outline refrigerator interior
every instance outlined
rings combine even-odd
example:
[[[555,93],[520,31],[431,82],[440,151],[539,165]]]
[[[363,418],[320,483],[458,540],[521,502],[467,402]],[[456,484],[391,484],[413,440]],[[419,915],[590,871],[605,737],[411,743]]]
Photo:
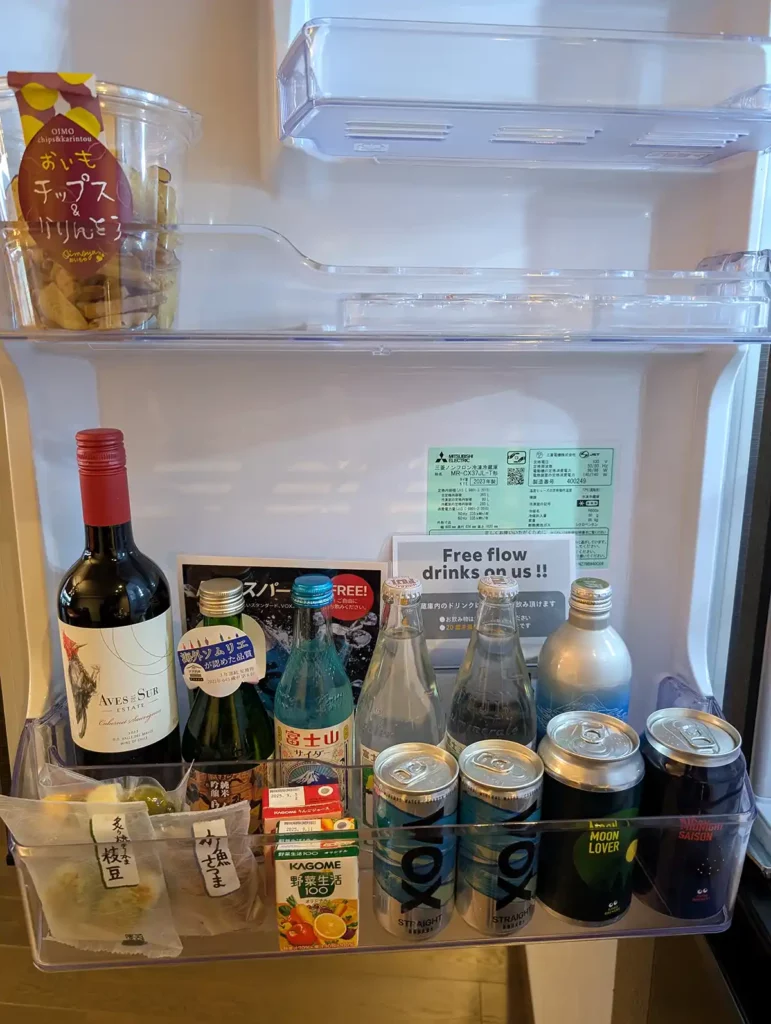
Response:
[[[223,234],[187,292],[207,314],[207,335],[104,346],[6,339],[2,379],[13,519],[21,528],[14,559],[23,589],[21,621],[9,628],[1,682],[12,751],[25,716],[39,716],[62,686],[58,650],[49,646],[58,582],[83,545],[73,437],[76,430],[98,424],[120,427],[126,435],[133,518],[138,542],[174,580],[178,553],[387,560],[393,535],[426,532],[429,446],[612,447],[615,452],[615,494],[607,576],[614,588],[613,622],[628,643],[634,666],[631,721],[638,729],[653,708],[661,676],[679,672],[706,694],[721,695],[728,650],[760,347],[694,336],[680,345],[648,339],[557,339],[539,346],[527,332],[503,346],[479,342],[433,347],[428,334],[401,351],[398,346],[250,344],[247,330],[234,345],[215,335],[219,309],[225,330],[233,306],[272,301],[266,285],[242,270]],[[228,0],[227,16],[210,0],[42,2],[19,8],[4,0],[6,30],[0,40],[0,68],[74,68],[171,96],[203,114],[203,139],[191,152],[184,221],[204,225],[265,225],[319,263],[347,267],[426,267],[656,271],[693,270],[704,257],[771,245],[765,211],[767,156],[741,152],[701,168],[637,169],[598,164],[434,159],[322,159],[295,139],[279,143],[276,69],[307,20],[327,17],[415,18],[414,4],[348,0]],[[768,3],[721,0],[442,3],[423,0],[422,21],[765,35],[769,29]],[[710,65],[683,68],[690,92],[709,91]],[[448,62],[447,75],[461,93],[473,69]],[[771,71],[758,53],[754,76],[765,83]],[[547,86],[534,65],[533,97]],[[15,597],[6,583],[5,606]]]
[[[421,350],[378,356],[343,350],[251,352],[247,340],[237,352],[216,344],[191,348],[182,337],[175,345],[77,350],[12,342],[6,346],[26,388],[44,546],[46,592],[38,604],[52,615],[57,581],[82,544],[72,438],[79,427],[100,423],[118,425],[126,432],[136,536],[173,577],[177,552],[351,558],[388,558],[392,535],[426,530],[426,450],[433,445],[595,445],[615,448],[616,479],[608,577],[615,588],[614,621],[628,642],[635,662],[633,718],[638,727],[653,705],[659,676],[676,670],[719,694],[725,663],[757,355],[752,347],[706,346],[605,345],[574,352],[559,344],[535,352],[525,343],[502,352]],[[17,12],[0,48],[2,67],[75,67],[172,96],[204,114],[204,138],[191,152],[185,218],[190,223],[261,224],[281,233],[312,260],[345,266],[567,268],[582,270],[693,270],[705,255],[762,247],[766,158],[744,153],[692,173],[415,160],[324,160],[276,140],[276,68],[305,19],[352,14],[350,4],[233,2],[213,33],[214,5],[188,1],[126,12],[119,4],[41,4]],[[754,23],[737,23],[733,5],[670,3],[564,5],[487,3],[479,20],[653,30],[730,31],[762,31],[769,19],[759,3]],[[194,291],[210,328],[237,306],[260,306],[259,281],[243,272],[225,237],[212,240],[211,259],[197,261]],[[39,643],[28,711],[39,714],[50,697]],[[469,16],[468,5],[423,4],[419,14],[426,21],[450,7],[457,22]],[[368,3],[355,14],[384,17],[383,4]],[[141,13],[151,14],[156,31],[148,38]]]

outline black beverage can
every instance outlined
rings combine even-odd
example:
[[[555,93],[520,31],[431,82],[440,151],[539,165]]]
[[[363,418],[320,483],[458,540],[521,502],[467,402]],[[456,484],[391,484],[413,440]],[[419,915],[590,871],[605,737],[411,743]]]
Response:
[[[542,810],[542,821],[589,820],[583,827],[542,833],[536,893],[547,910],[563,918],[588,925],[611,924],[624,915],[631,904],[633,864],[637,846],[637,834],[633,822],[638,813],[644,769],[637,733],[627,724],[609,715],[585,711],[571,711],[555,716],[548,724],[547,733],[537,748],[545,767]]]
[[[680,817],[680,823],[642,831],[634,877],[634,890],[645,903],[670,916],[687,919],[711,918],[731,904],[739,873],[746,829],[737,824],[710,821],[710,816],[737,814],[745,807],[746,765],[741,750],[741,736],[731,724],[715,716],[695,709],[677,708],[657,710],[648,718],[641,748],[647,766],[641,802],[642,816]]]

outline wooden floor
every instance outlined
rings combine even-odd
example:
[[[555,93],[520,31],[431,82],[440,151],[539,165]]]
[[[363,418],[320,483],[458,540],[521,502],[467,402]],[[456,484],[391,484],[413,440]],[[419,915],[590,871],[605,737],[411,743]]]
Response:
[[[0,861],[0,1023],[8,1024],[92,1024],[192,1024],[252,1024],[267,1014],[275,1020],[320,1020],[338,1024],[440,1024],[506,1024],[509,996],[516,1007],[516,993],[508,992],[506,951],[504,946],[452,951],[358,955],[346,961],[337,957],[303,958],[301,976],[298,962],[291,959],[58,974],[41,973],[32,964],[13,870]]]

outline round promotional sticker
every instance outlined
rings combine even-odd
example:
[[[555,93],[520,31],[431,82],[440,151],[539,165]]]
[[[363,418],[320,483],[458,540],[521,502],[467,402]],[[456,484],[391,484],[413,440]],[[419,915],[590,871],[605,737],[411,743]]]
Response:
[[[226,697],[233,693],[245,682],[256,683],[260,678],[253,642],[243,630],[231,626],[217,625],[213,626],[198,626],[186,632],[178,643],[177,654],[185,682],[190,689],[199,687],[211,696]]]
[[[334,601],[332,607],[332,616],[340,621],[351,622],[363,617],[372,610],[375,599],[373,590],[369,583],[362,577],[351,573],[341,573],[332,578],[334,594]]]

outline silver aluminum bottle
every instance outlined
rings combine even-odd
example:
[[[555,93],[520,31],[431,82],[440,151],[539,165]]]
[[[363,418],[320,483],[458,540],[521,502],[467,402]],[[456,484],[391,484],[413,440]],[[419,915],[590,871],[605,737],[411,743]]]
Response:
[[[538,740],[546,734],[549,721],[558,714],[573,711],[586,711],[610,715],[623,721],[628,718],[632,666],[629,652],[622,638],[610,624],[612,589],[606,581],[590,576],[572,582],[569,604],[569,617],[544,643],[539,659],[536,696]]]

